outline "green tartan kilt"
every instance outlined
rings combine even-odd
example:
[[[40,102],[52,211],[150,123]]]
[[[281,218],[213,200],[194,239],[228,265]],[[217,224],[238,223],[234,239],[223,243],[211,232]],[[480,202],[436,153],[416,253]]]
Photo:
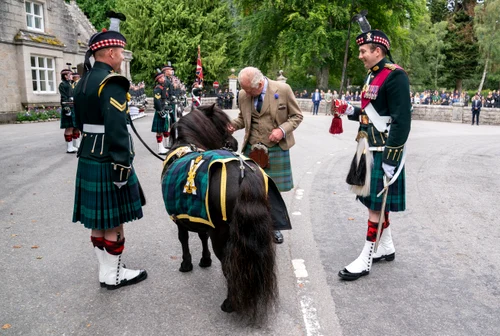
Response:
[[[110,162],[101,163],[91,160],[83,158],[79,158],[75,184],[75,194],[73,218],[73,222],[81,222],[86,228],[100,230],[111,229],[120,225],[120,224],[142,218],[143,214],[139,188],[139,181],[133,168],[127,184],[123,186],[119,189],[113,184],[111,174],[112,170],[112,166]]]
[[[60,128],[61,129],[71,128],[76,127],[76,122],[74,110],[72,110],[72,112],[70,116],[66,116],[64,113],[64,109],[61,109]]]
[[[290,191],[293,187],[293,180],[289,150],[282,150],[279,145],[275,145],[275,146],[268,148],[270,167],[263,170],[273,179],[280,192]],[[248,143],[245,147],[243,154],[248,157],[252,146]]]
[[[373,167],[371,173],[371,178],[370,195],[365,197],[358,196],[358,199],[368,208],[374,211],[380,211],[382,206],[383,193],[379,198],[377,194],[384,188],[383,181],[384,172],[382,168],[382,152],[373,152]],[[405,169],[404,166],[397,180],[389,187],[386,203],[386,211],[393,212],[405,211],[406,207],[405,180]]]
[[[168,132],[169,129],[168,120],[167,118],[163,118],[155,111],[152,124],[151,132],[159,133]]]

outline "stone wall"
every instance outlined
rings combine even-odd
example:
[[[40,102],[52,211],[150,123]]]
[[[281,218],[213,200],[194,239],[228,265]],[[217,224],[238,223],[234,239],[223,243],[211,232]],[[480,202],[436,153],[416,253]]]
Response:
[[[420,120],[444,122],[467,123],[471,123],[472,117],[471,107],[461,106],[418,105],[413,106],[412,120]],[[480,124],[491,125],[500,125],[500,108],[486,108],[482,107],[480,114]],[[313,104],[311,99],[297,99],[298,104],[303,113],[312,113]],[[322,101],[319,108],[319,113],[320,115],[325,113],[325,102]],[[359,106],[360,102],[353,102],[353,106]]]

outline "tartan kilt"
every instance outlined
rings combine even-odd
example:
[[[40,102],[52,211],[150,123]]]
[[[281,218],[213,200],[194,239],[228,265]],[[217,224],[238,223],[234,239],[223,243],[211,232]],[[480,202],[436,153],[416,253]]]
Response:
[[[139,181],[133,168],[127,184],[123,186],[119,189],[113,184],[111,175],[112,171],[112,166],[110,162],[106,162],[102,163],[84,158],[79,158],[75,184],[75,195],[73,217],[73,222],[81,222],[86,228],[100,230],[111,229],[118,226],[123,223],[132,221],[143,217],[142,206],[139,188]]]
[[[159,133],[168,132],[169,128],[167,116],[167,118],[163,118],[155,111],[152,124],[151,132]]]
[[[280,192],[290,191],[293,187],[293,180],[289,150],[282,150],[279,145],[276,145],[268,148],[270,167],[263,170],[272,178],[272,179],[278,188]],[[243,154],[248,157],[251,149],[251,144],[247,143],[244,149]]]
[[[61,112],[60,125],[60,129],[63,129],[76,127],[76,123],[74,110],[72,110],[72,112],[70,116],[66,116],[64,113],[64,109],[62,109]]]
[[[374,211],[381,211],[383,195],[377,198],[377,194],[383,189],[383,180],[384,172],[382,168],[382,160],[383,152],[373,152],[373,167],[371,173],[370,195],[365,197],[358,196],[357,198],[368,208]],[[404,211],[406,207],[405,180],[405,169],[404,166],[397,180],[389,187],[386,203],[386,210],[384,211],[395,212]]]

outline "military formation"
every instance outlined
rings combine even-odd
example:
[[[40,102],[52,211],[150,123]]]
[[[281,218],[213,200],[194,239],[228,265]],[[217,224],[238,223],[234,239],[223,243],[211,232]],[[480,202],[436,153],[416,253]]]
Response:
[[[220,108],[227,109],[232,109],[233,103],[235,96],[231,89],[225,89],[225,91],[219,90],[217,94],[217,103]]]

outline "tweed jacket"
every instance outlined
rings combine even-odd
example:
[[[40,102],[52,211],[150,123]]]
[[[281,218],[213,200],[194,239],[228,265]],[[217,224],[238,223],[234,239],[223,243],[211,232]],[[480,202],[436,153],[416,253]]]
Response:
[[[271,120],[272,124],[260,125],[262,129],[271,130],[280,127],[285,131],[286,135],[279,143],[281,149],[286,150],[290,149],[295,143],[293,132],[302,121],[303,116],[291,88],[288,84],[275,81],[268,79],[268,86],[264,98],[260,114],[270,113],[271,118],[267,118],[263,120]],[[232,120],[232,125],[236,130],[245,128],[245,135],[242,147],[243,151],[249,140],[252,122],[252,113],[254,110],[254,97],[250,96],[243,89],[239,93],[239,105],[240,111],[238,117]],[[263,143],[270,148],[276,144],[271,142],[267,139],[270,133],[264,135]]]

